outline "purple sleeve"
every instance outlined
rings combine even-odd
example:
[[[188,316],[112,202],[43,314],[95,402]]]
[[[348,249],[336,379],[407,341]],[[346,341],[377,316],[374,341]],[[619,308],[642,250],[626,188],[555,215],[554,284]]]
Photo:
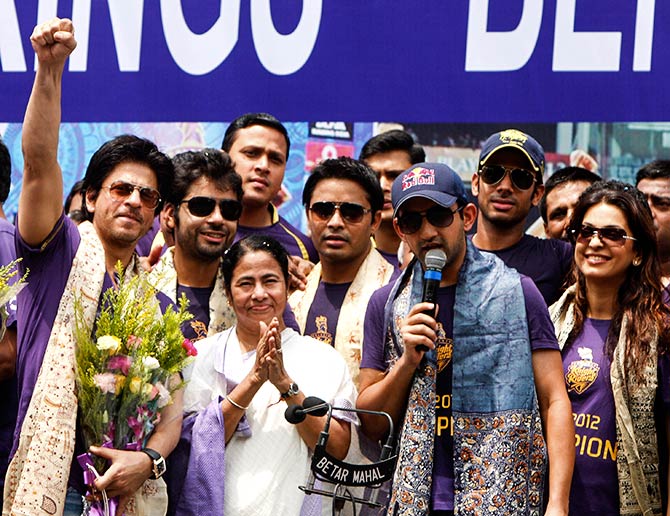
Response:
[[[364,336],[363,340],[361,368],[369,368],[381,371],[387,371],[387,365],[384,358],[385,335],[384,320],[384,307],[392,289],[392,284],[388,284],[374,292],[369,301],[364,322]]]
[[[532,351],[543,349],[549,349],[560,350],[557,341],[553,324],[549,315],[546,303],[532,279],[521,274],[521,283],[524,295],[531,347]]]

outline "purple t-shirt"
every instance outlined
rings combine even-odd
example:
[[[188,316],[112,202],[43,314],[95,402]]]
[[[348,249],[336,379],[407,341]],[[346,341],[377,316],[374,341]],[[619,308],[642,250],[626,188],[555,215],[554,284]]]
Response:
[[[309,260],[316,264],[319,260],[318,255],[312,241],[298,229],[292,225],[282,217],[277,215],[276,210],[274,207],[272,213],[274,221],[270,226],[262,227],[250,227],[239,225],[235,236],[235,242],[249,235],[255,234],[272,237],[282,244],[291,256],[298,256]]]
[[[395,269],[399,269],[399,262],[398,258],[397,253],[392,253],[384,251],[378,248],[375,249],[381,254],[384,259],[394,266]]]
[[[508,248],[495,251],[488,251],[499,257],[508,267],[516,269],[519,273],[530,277],[535,283],[548,306],[554,303],[560,296],[562,285],[571,267],[573,259],[573,249],[569,243],[556,239],[542,239],[529,235],[524,235],[519,242]]]
[[[18,397],[16,381],[16,376],[0,382],[0,491],[4,485],[4,480],[9,461],[9,455],[11,450],[18,406]],[[14,239],[14,226],[5,219],[0,218],[0,267],[9,264],[16,258]],[[8,313],[7,326],[16,329],[16,300],[12,300],[6,307]]]
[[[318,286],[315,296],[309,310],[306,321],[304,335],[308,335],[329,345],[333,345],[335,341],[337,325],[341,307],[351,282],[338,284],[328,283],[321,281]]]
[[[432,477],[431,510],[454,510],[453,491],[454,480],[453,461],[453,436],[451,400],[452,382],[453,322],[455,291],[455,286],[441,287],[438,291],[438,338],[436,342],[437,352],[438,370],[436,386],[437,396],[435,431],[436,433]],[[364,335],[361,368],[369,368],[384,372],[389,369],[384,357],[385,336],[384,319],[384,307],[392,288],[390,284],[376,291],[371,297],[365,317]],[[525,300],[531,350],[549,349],[558,350],[554,329],[545,303],[539,291],[531,279],[521,275],[521,284]]]
[[[61,215],[54,228],[41,246],[32,247],[25,243],[17,230],[15,239],[17,255],[23,258],[20,266],[24,273],[26,268],[30,270],[27,285],[19,294],[17,312],[22,315],[18,318],[17,378],[19,392],[19,407],[12,451],[12,457],[16,449],[23,421],[32,395],[59,306],[70,272],[73,260],[81,240],[77,227],[66,215]],[[105,274],[101,295],[113,285],[111,278]]]
[[[151,250],[154,240],[156,236],[160,231],[160,220],[158,216],[156,216],[153,223],[151,228],[149,230],[144,236],[140,238],[136,245],[136,251],[139,256],[148,256]]]
[[[570,497],[570,513],[575,515],[594,516],[614,516],[619,514],[618,480],[616,462],[617,445],[615,408],[610,379],[610,360],[605,352],[605,344],[611,321],[586,318],[581,332],[574,341],[562,350],[564,375],[569,396],[572,406],[576,435],[576,458]]]

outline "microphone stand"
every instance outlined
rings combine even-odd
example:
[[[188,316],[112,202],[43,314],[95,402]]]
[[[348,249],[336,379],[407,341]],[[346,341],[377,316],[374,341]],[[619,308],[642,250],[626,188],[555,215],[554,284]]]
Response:
[[[323,429],[320,433],[312,457],[310,474],[306,485],[298,487],[305,493],[333,498],[332,509],[332,515],[339,515],[347,502],[351,502],[354,516],[356,515],[356,504],[362,504],[372,508],[383,508],[385,503],[379,501],[379,490],[376,497],[355,496],[349,487],[363,487],[375,489],[379,489],[385,481],[392,480],[397,455],[393,454],[394,430],[393,421],[389,414],[383,412],[344,407],[334,407],[328,403],[324,402],[304,409],[291,410],[293,416],[297,411],[302,418],[289,418],[289,413],[287,409],[287,419],[292,423],[296,424],[303,420],[305,415],[311,412],[320,412],[327,406],[326,421]],[[389,434],[382,448],[379,461],[368,464],[353,464],[344,462],[330,455],[326,450],[329,434],[330,424],[333,410],[382,416],[386,417],[389,425]],[[321,482],[335,486],[333,491],[325,490],[314,485],[317,480]]]

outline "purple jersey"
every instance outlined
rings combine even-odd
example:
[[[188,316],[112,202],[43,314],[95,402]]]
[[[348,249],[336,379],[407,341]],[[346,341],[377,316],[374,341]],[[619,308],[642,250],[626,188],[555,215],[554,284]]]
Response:
[[[276,208],[272,207],[272,217],[273,221],[270,226],[262,227],[251,227],[240,225],[238,226],[235,238],[235,242],[249,235],[255,234],[272,237],[282,244],[291,256],[297,256],[315,263],[319,261],[317,252],[311,240],[299,230],[293,226],[276,212]]]
[[[375,249],[381,254],[383,258],[393,265],[395,269],[399,269],[399,262],[398,258],[397,253],[392,253],[384,251],[378,248]]]
[[[530,277],[535,283],[548,306],[555,302],[560,296],[562,285],[571,267],[573,259],[573,249],[569,243],[555,239],[542,239],[529,235],[524,235],[520,241],[512,246],[502,250],[488,251],[499,257],[508,267],[516,269],[519,273]]]
[[[576,458],[570,497],[570,513],[575,515],[614,516],[619,514],[618,480],[616,462],[617,445],[615,408],[610,379],[610,360],[605,352],[605,344],[611,320],[599,320],[587,318],[582,330],[575,340],[563,349],[563,366],[568,394],[571,400],[576,434]]]
[[[50,234],[41,246],[32,247],[24,242],[17,231],[15,239],[18,256],[24,258],[19,267],[30,271],[26,287],[19,293],[17,312],[22,315],[18,321],[17,378],[19,393],[19,407],[12,452],[12,456],[18,445],[20,431],[32,395],[59,306],[70,272],[73,260],[81,240],[77,227],[66,215],[61,215]],[[83,485],[78,485],[81,478],[79,465],[73,467],[70,482],[81,489]],[[101,295],[113,285],[111,278],[105,273]],[[79,439],[74,454],[81,453]]]
[[[454,482],[453,459],[453,437],[451,400],[452,382],[452,352],[458,349],[458,343],[453,343],[453,315],[455,296],[455,286],[441,287],[438,291],[438,338],[436,342],[437,367],[436,400],[435,448],[433,461],[431,503],[433,510],[453,510],[453,486]],[[390,284],[376,291],[371,298],[366,314],[361,368],[369,368],[385,372],[389,368],[384,358],[385,332],[383,325],[385,304],[392,288]],[[543,298],[531,279],[521,275],[521,284],[525,300],[531,350],[549,349],[558,350],[554,329]]]
[[[7,470],[12,443],[18,405],[18,397],[16,381],[16,376],[0,382],[0,491],[3,487],[5,475]],[[16,257],[14,238],[15,230],[13,225],[4,219],[0,218],[0,267],[12,262]],[[7,306],[8,318],[6,322],[7,326],[16,329],[16,300],[12,300]]]
[[[210,319],[209,314],[209,303],[211,294],[213,287],[189,287],[178,284],[177,289],[177,299],[181,298],[183,293],[189,301],[188,310],[194,317],[183,324],[181,329],[185,337],[193,341],[201,340],[207,336]]]
[[[334,345],[336,334],[337,325],[341,307],[351,283],[332,284],[321,281],[318,286],[315,296],[309,310],[305,325],[304,335],[310,336],[329,345]]]

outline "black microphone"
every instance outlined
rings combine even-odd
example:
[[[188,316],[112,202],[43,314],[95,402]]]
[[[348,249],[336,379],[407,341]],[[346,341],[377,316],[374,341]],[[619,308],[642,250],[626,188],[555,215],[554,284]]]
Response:
[[[435,306],[437,302],[438,291],[442,276],[442,270],[446,264],[447,258],[445,252],[440,249],[431,249],[426,253],[425,260],[425,266],[422,297],[422,302],[428,302],[434,305],[432,309],[424,312],[434,318],[436,314],[436,310]],[[421,345],[417,346],[417,351],[429,351],[426,346]]]
[[[285,412],[285,419],[292,424],[298,424],[304,421],[309,413],[310,414],[316,416],[323,416],[328,413],[329,405],[328,403],[318,398],[318,397],[311,396],[305,398],[302,405],[289,405]]]

